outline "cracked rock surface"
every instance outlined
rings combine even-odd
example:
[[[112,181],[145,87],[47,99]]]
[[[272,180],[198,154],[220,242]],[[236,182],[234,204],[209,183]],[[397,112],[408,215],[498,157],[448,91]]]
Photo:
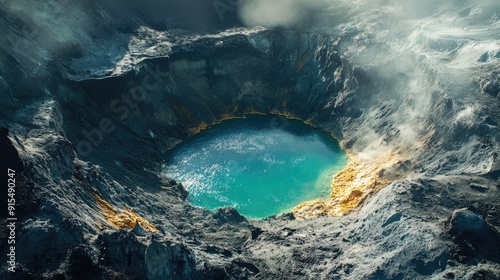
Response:
[[[25,1],[1,2],[0,25],[8,34],[0,40],[0,144],[2,148],[2,167],[17,169],[17,199],[16,274],[6,272],[7,243],[2,241],[0,279],[22,279],[500,279],[500,192],[499,133],[500,9],[495,1],[450,1],[406,18],[401,11],[382,4],[380,9],[357,7],[355,2],[334,1],[321,25],[310,24],[305,27],[235,27],[215,25],[214,30],[187,31],[185,24],[170,25],[160,17],[123,16],[110,6],[114,1],[85,1],[73,6],[65,2],[48,1],[51,8]],[[183,185],[161,175],[166,150],[211,123],[256,112],[280,114],[303,120],[331,132],[350,156],[367,164],[392,162],[377,170],[377,182],[371,182],[360,205],[340,216],[323,215],[301,219],[290,213],[250,221],[228,206],[213,212],[190,205]],[[3,241],[9,234],[3,218],[0,233]],[[353,184],[365,184],[361,178],[354,176]]]

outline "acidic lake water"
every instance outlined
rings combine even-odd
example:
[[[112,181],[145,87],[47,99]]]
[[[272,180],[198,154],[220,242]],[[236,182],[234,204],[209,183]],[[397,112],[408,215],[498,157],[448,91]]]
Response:
[[[338,143],[329,133],[295,120],[289,120],[280,116],[268,116],[252,115],[242,119],[232,119],[213,126],[184,141],[169,151],[168,158],[164,168],[165,175],[183,184],[189,192],[188,200],[194,205],[214,210],[226,206],[231,206],[237,209],[239,213],[249,218],[261,218],[289,211],[302,202],[319,198],[327,198],[331,192],[330,186],[333,175],[340,171],[347,162],[347,156],[339,147]]]

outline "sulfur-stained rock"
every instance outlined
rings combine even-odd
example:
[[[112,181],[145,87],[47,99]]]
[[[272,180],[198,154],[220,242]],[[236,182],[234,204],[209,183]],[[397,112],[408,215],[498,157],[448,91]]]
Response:
[[[15,1],[0,1],[0,137],[2,170],[11,166],[23,172],[16,179],[16,245],[17,279],[182,279],[443,279],[496,279],[500,277],[498,239],[500,199],[498,150],[500,137],[499,82],[498,1],[416,1],[335,1],[332,7],[322,7],[320,14],[306,1],[140,1]],[[284,214],[259,220],[247,219],[231,207],[213,211],[191,206],[182,182],[172,182],[161,173],[168,149],[211,124],[250,113],[272,113],[303,120],[333,134],[352,158],[350,167],[332,178],[333,196],[328,201],[304,204],[312,215]],[[235,2],[264,4],[254,15],[264,22],[269,7],[288,16],[294,11],[278,5],[297,2],[309,22],[296,28],[251,26],[238,29],[240,8]],[[6,258],[11,245],[3,241],[0,248],[0,279],[9,279]],[[5,214],[0,221],[0,236],[8,237]],[[224,20],[220,22],[217,8],[225,7]]]

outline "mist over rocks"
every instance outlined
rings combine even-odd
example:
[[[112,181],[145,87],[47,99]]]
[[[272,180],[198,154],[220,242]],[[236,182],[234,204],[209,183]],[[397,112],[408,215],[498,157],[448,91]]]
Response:
[[[249,15],[263,17],[233,24],[231,20],[202,31],[196,27],[219,17],[214,9],[209,17],[197,16],[213,3],[196,6],[194,2],[98,2],[49,1],[47,6],[29,1],[2,1],[0,24],[8,33],[0,41],[0,71],[2,146],[15,149],[24,169],[17,165],[18,224],[15,275],[6,271],[7,246],[1,245],[1,279],[368,279],[500,279],[498,247],[499,215],[499,108],[498,91],[500,15],[497,1],[447,1],[438,3],[409,1],[390,1],[321,1],[321,17],[308,21],[318,8],[295,1],[277,1],[269,9],[280,10],[282,5],[298,5],[306,15],[287,20],[287,13],[276,20],[258,12],[262,1],[244,2],[234,12],[239,17],[246,5],[256,5]],[[351,211],[333,217],[323,210],[305,219],[290,213],[259,220],[248,220],[231,207],[212,212],[189,205],[183,185],[161,176],[165,150],[208,125],[230,116],[237,117],[253,112],[286,114],[332,132],[354,161],[346,195],[360,200]],[[187,12],[186,24],[163,10]],[[84,140],[89,143],[89,150],[77,149]],[[101,130],[102,120],[109,120],[106,131]],[[347,202],[331,200],[333,207]]]

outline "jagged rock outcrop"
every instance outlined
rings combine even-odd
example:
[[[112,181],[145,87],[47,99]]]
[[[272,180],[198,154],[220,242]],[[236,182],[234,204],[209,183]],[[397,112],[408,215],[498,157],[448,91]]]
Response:
[[[255,27],[195,33],[165,28],[165,21],[146,22],[143,17],[120,18],[104,4],[82,2],[70,12],[83,15],[80,24],[45,7],[33,6],[35,16],[54,18],[34,33],[15,32],[20,26],[37,27],[35,19],[22,12],[10,1],[3,1],[0,25],[14,32],[0,40],[0,106],[0,143],[16,162],[4,162],[19,171],[18,184],[17,274],[9,274],[2,263],[1,278],[36,279],[417,279],[440,278],[471,279],[500,277],[499,257],[495,248],[499,238],[499,152],[498,59],[493,48],[498,48],[498,16],[490,6],[465,1],[458,7],[444,3],[412,15],[408,21],[392,9],[379,10],[339,2],[324,25],[305,29]],[[229,207],[212,212],[189,205],[183,185],[162,176],[162,164],[166,149],[214,122],[254,112],[279,114],[300,119],[332,132],[352,159],[336,179],[331,196],[326,202],[307,204],[299,211],[261,220],[248,220]],[[56,4],[60,12],[67,11],[69,4]],[[457,26],[463,31],[443,34]],[[1,247],[2,260],[9,248]],[[7,236],[3,224],[0,235]]]

